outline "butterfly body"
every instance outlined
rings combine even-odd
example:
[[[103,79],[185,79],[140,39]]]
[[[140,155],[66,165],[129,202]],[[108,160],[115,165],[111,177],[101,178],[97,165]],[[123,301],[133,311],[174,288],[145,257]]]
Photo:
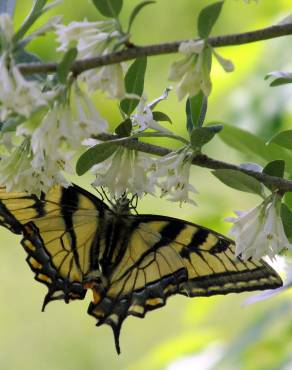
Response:
[[[93,299],[88,308],[88,313],[97,319],[97,325],[108,324],[113,329],[117,351],[119,352],[119,336],[121,325],[128,314],[143,318],[147,312],[165,305],[167,298],[175,293],[191,297],[276,288],[282,285],[282,281],[275,271],[263,261],[243,261],[234,257],[234,245],[233,241],[209,229],[179,219],[156,215],[130,215],[127,200],[123,199],[113,210],[92,194],[75,185],[68,188],[56,187],[39,198],[23,193],[6,193],[4,188],[0,192],[0,223],[13,232],[23,235],[22,244],[28,256],[27,261],[35,274],[35,279],[49,287],[44,302],[44,307],[49,301],[62,299],[66,302],[76,299],[83,299],[89,288],[93,294]]]

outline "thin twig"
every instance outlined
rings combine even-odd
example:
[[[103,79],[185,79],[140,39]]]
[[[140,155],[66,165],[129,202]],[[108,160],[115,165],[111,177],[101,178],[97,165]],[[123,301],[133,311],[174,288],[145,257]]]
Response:
[[[78,60],[72,65],[72,72],[77,75],[87,70],[101,66],[113,64],[130,60],[143,56],[152,56],[175,53],[177,53],[180,43],[187,40],[184,40],[166,43],[150,45],[141,47],[136,46],[122,51],[112,53],[102,56]],[[292,23],[288,24],[276,25],[254,31],[242,33],[211,37],[208,40],[209,44],[215,47],[231,46],[244,44],[271,39],[273,38],[290,35],[292,34]],[[48,63],[22,63],[18,65],[20,70],[23,74],[44,73],[49,73],[56,72],[58,63],[52,62]]]
[[[268,186],[272,186],[279,190],[283,192],[292,192],[292,181],[284,179],[258,172],[246,169],[236,165],[213,159],[203,154],[198,154],[193,160],[192,164],[202,167],[216,170],[217,169],[230,169],[238,171],[246,174],[255,178],[260,182]],[[173,150],[167,148],[138,141],[136,138],[132,140],[117,142],[117,143],[122,146],[150,154],[159,156],[163,156],[168,154]],[[96,136],[95,138],[102,141],[106,141],[118,139],[116,135],[108,134],[103,133]]]

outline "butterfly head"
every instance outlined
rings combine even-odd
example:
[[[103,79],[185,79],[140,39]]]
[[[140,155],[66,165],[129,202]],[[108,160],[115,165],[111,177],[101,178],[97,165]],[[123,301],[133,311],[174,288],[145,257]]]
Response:
[[[112,202],[112,207],[113,211],[117,214],[122,215],[126,214],[126,215],[130,213],[130,207],[131,209],[130,201],[125,194],[122,197],[118,199],[113,203]]]

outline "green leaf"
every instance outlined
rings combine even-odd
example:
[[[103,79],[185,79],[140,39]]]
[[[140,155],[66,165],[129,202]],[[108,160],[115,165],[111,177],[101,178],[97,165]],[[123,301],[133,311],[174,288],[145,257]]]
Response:
[[[100,13],[106,17],[115,18],[117,18],[122,8],[123,4],[123,0],[92,0],[93,3]]]
[[[278,133],[271,138],[267,144],[275,143],[285,148],[292,150],[292,130],[286,130],[279,133]]]
[[[76,166],[76,173],[80,176],[87,172],[91,167],[98,163],[102,162],[112,155],[116,150],[118,145],[114,144],[111,140],[111,142],[105,142],[92,147],[82,154],[78,160]]]
[[[268,175],[283,178],[285,169],[285,161],[281,160],[275,160],[270,162],[264,167],[263,172],[264,173]]]
[[[0,14],[7,13],[12,17],[13,16],[16,3],[16,0],[0,0]]]
[[[281,208],[281,216],[284,228],[285,233],[288,239],[291,241],[292,235],[292,213],[290,209],[286,204],[282,203]]]
[[[198,127],[194,128],[191,134],[190,141],[191,139],[191,144],[194,149],[196,149],[200,148],[211,140],[216,134],[222,130],[223,126],[221,125],[216,125],[214,126]]]
[[[67,82],[67,78],[73,64],[77,57],[78,53],[78,52],[77,48],[72,48],[67,51],[63,57],[62,61],[58,64],[57,71],[57,73],[59,80],[62,84],[66,84]]]
[[[26,121],[26,118],[23,116],[15,116],[17,117],[12,117],[7,120],[8,121],[3,122],[2,126],[1,127],[1,131],[2,133],[11,132],[15,131],[18,125],[19,125],[25,121]]]
[[[156,3],[156,1],[142,1],[142,2],[136,5],[132,11],[129,18],[128,31],[129,32],[131,28],[133,22],[142,9],[148,5],[150,5]]]
[[[228,186],[235,189],[240,191],[262,195],[263,191],[263,185],[259,181],[252,177],[244,173],[235,170],[229,169],[219,169],[211,172],[212,174],[223,183]]]
[[[290,72],[275,71],[269,73],[265,76],[265,80],[269,79],[270,78],[275,78],[270,84],[271,87],[273,87],[285,84],[292,83],[292,73]]]
[[[287,192],[286,194],[285,192],[284,198],[284,202],[288,207],[292,209],[292,192]]]
[[[217,2],[210,5],[204,8],[200,13],[198,19],[198,33],[200,37],[205,39],[206,38],[210,35],[211,31],[219,16],[222,8],[223,2],[222,0],[221,2]]]
[[[20,28],[16,33],[13,38],[15,42],[20,40],[26,33],[36,21],[44,12],[44,8],[48,0],[36,0],[29,14]]]
[[[264,140],[258,137],[257,136],[239,128],[224,123],[224,129],[219,133],[219,137],[228,145],[244,154],[247,158],[247,160],[255,161],[264,166],[268,162],[275,160],[275,158],[284,160],[286,164],[286,170],[289,175],[292,176],[292,156],[290,152],[281,147],[277,145],[272,143],[267,146]]]
[[[130,66],[126,74],[125,79],[125,84],[126,92],[130,94],[135,94],[140,97],[142,95],[144,88],[144,81],[147,63],[147,57],[142,57],[136,59],[134,63]],[[121,101],[120,106],[122,111],[129,117],[139,103],[139,98],[136,99],[132,98],[126,98]]]
[[[200,89],[200,92],[196,95],[192,97],[187,99],[186,107],[187,123],[187,128],[190,135],[194,127],[201,127],[203,124],[206,115],[207,107],[207,99],[204,95],[202,91]]]
[[[156,121],[166,121],[172,123],[172,121],[170,117],[166,114],[162,112],[158,111],[154,111],[152,112],[153,118]]]
[[[271,88],[272,87],[274,87],[278,86],[292,83],[292,78],[278,78],[276,79],[270,83]]]
[[[132,127],[132,123],[130,118],[125,119],[123,122],[119,124],[115,130],[115,132],[118,136],[123,137],[127,137],[131,135]]]
[[[25,51],[24,49],[20,48],[19,50],[18,48],[14,54],[14,59],[16,63],[16,64],[23,63],[41,63],[42,61],[39,57],[32,53]],[[44,73],[34,73],[24,77],[28,80],[36,80],[40,82],[45,82],[48,76]]]

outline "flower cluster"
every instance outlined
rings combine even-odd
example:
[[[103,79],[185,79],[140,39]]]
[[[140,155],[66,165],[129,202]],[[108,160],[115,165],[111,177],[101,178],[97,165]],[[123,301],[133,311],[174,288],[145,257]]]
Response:
[[[281,217],[281,197],[278,193],[274,193],[271,197],[267,198],[264,202],[247,212],[236,212],[238,218],[229,218],[226,220],[234,223],[234,224],[230,232],[232,236],[234,236],[236,244],[236,256],[239,256],[246,260],[250,258],[257,260],[266,255],[273,259],[275,255],[285,248],[292,249],[292,244],[289,242],[285,233]]]
[[[0,172],[4,180],[1,181],[11,190],[20,190],[38,194],[42,191],[47,191],[54,183],[58,183],[62,185],[68,184],[60,173],[63,171],[72,172],[70,165],[70,159],[79,147],[81,141],[91,136],[107,130],[107,122],[101,118],[98,112],[87,95],[79,89],[78,85],[74,84],[72,88],[73,91],[70,98],[70,104],[57,99],[45,113],[40,121],[28,120],[17,127],[17,135],[21,137],[25,137],[24,142],[27,144],[18,146],[14,150],[15,155],[12,155],[7,162],[3,156],[0,166]],[[13,164],[17,167],[21,173],[21,178],[15,177],[13,180]],[[30,170],[35,174],[41,174],[31,176]],[[24,170],[27,166],[30,171]],[[76,107],[75,112],[72,107]],[[11,177],[11,181],[7,180]]]
[[[212,53],[226,72],[231,72],[234,68],[232,62],[223,58],[209,45],[205,41],[201,40],[196,41],[191,40],[180,43],[179,52],[186,56],[178,61],[174,62],[171,66],[169,74],[169,80],[178,81],[177,90],[178,99],[181,100],[187,95],[194,96],[202,90],[205,96],[209,96],[211,92],[212,86],[210,75]]]
[[[102,186],[108,189],[111,197],[120,197],[125,193],[132,193],[141,196],[147,193],[154,195],[159,188],[162,197],[168,196],[168,200],[181,203],[188,202],[193,204],[197,204],[190,198],[190,192],[196,193],[196,190],[189,182],[191,162],[193,157],[192,151],[187,147],[158,159],[152,157],[143,153],[121,147],[119,147],[114,154],[104,161],[92,167],[92,173],[97,177],[93,183],[94,186]],[[89,145],[94,145],[98,142],[90,140]]]
[[[112,52],[114,47],[119,41],[122,36],[117,29],[117,24],[115,20],[111,20],[95,22],[90,22],[86,21],[80,22],[73,22],[66,26],[64,25],[57,25],[56,28],[57,40],[60,44],[58,51],[66,51],[73,47],[76,47],[78,52],[78,57],[82,59],[99,56]],[[123,76],[123,69],[121,64],[115,64],[113,65],[105,66],[84,72],[81,77],[86,83],[90,91],[100,90],[107,93],[112,98],[122,99],[125,95],[125,92]]]

